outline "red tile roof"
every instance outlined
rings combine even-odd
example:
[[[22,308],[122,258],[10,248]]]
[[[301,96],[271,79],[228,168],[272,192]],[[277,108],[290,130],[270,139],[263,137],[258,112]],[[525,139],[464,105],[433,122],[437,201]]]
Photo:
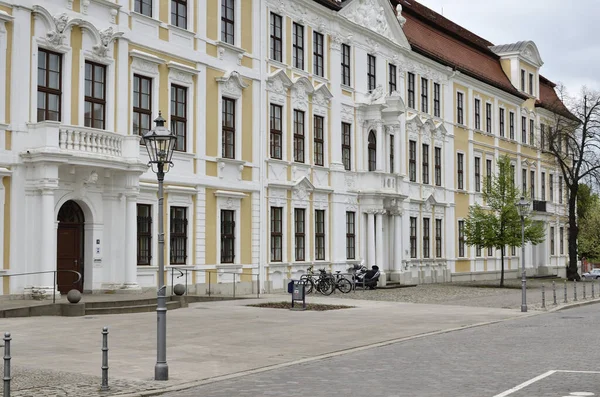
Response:
[[[492,52],[488,47],[493,44],[457,25],[426,7],[412,0],[391,0],[401,4],[403,8],[403,15],[407,20],[403,29],[413,50],[465,74],[523,99],[529,98],[514,87],[502,69],[499,56]]]
[[[502,90],[523,99],[530,98],[514,87],[500,65],[500,57],[490,49],[494,44],[462,27],[414,0],[390,0],[394,9],[399,3],[402,7],[402,14],[407,19],[403,29],[413,51],[448,66],[465,74]],[[540,75],[540,97],[535,106],[545,108],[571,118],[575,118],[560,100],[554,90],[555,84]],[[337,12],[350,0],[313,0]]]
[[[558,96],[555,90],[556,84],[544,77],[540,75],[540,98],[536,102],[535,106],[546,109],[574,121],[581,121],[576,116],[571,113]]]

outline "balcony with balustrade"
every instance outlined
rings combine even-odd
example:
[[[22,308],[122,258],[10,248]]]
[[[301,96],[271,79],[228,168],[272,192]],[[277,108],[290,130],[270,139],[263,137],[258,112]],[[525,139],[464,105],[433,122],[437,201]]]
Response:
[[[50,161],[75,165],[81,165],[98,166],[115,169],[128,169],[132,166],[144,165],[140,156],[140,140],[138,136],[124,135],[111,131],[95,129],[81,126],[73,126],[51,121],[28,124],[29,130],[25,133],[21,133],[15,136],[13,149],[22,154],[26,154],[31,161]]]

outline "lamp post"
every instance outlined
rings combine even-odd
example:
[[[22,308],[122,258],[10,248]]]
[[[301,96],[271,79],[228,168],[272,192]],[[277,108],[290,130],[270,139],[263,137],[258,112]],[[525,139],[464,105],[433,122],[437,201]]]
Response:
[[[164,176],[173,164],[171,160],[177,139],[177,136],[173,134],[164,126],[165,122],[159,111],[159,116],[154,121],[156,125],[154,129],[147,132],[142,138],[148,152],[149,160],[148,166],[157,174],[158,184],[158,266],[159,284],[157,292],[157,358],[155,366],[155,380],[168,380],[168,365],[166,359],[166,316],[167,312],[166,301],[166,288],[164,280],[164,235],[163,212],[163,186]]]
[[[526,293],[526,282],[525,259],[525,244],[524,231],[525,217],[529,211],[530,204],[522,195],[520,201],[516,203],[517,209],[521,219],[521,235],[522,239],[521,254],[522,281],[522,297],[521,312],[527,312]]]

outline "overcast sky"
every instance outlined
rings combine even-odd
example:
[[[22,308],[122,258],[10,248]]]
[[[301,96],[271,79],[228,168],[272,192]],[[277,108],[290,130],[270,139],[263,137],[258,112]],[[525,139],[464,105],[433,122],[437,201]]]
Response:
[[[502,0],[498,1],[482,0],[417,0],[422,4],[441,14],[454,22],[495,44],[506,44],[524,40],[531,40],[535,42],[540,52],[544,64],[541,69],[542,75],[554,82],[563,82],[570,94],[576,94],[584,84],[589,88],[600,90],[600,42],[598,35],[600,24],[600,0]]]

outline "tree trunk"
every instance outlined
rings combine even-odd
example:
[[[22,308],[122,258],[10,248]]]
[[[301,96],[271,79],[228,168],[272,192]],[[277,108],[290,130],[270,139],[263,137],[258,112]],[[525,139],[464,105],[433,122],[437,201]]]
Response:
[[[577,247],[578,229],[576,216],[577,214],[576,208],[577,202],[577,185],[576,185],[570,190],[569,201],[569,209],[568,213],[569,219],[568,247],[569,255],[569,262],[566,271],[568,280],[575,280],[579,281],[581,279],[577,269]]]
[[[501,250],[501,272],[500,287],[504,287],[504,247],[502,247]]]

